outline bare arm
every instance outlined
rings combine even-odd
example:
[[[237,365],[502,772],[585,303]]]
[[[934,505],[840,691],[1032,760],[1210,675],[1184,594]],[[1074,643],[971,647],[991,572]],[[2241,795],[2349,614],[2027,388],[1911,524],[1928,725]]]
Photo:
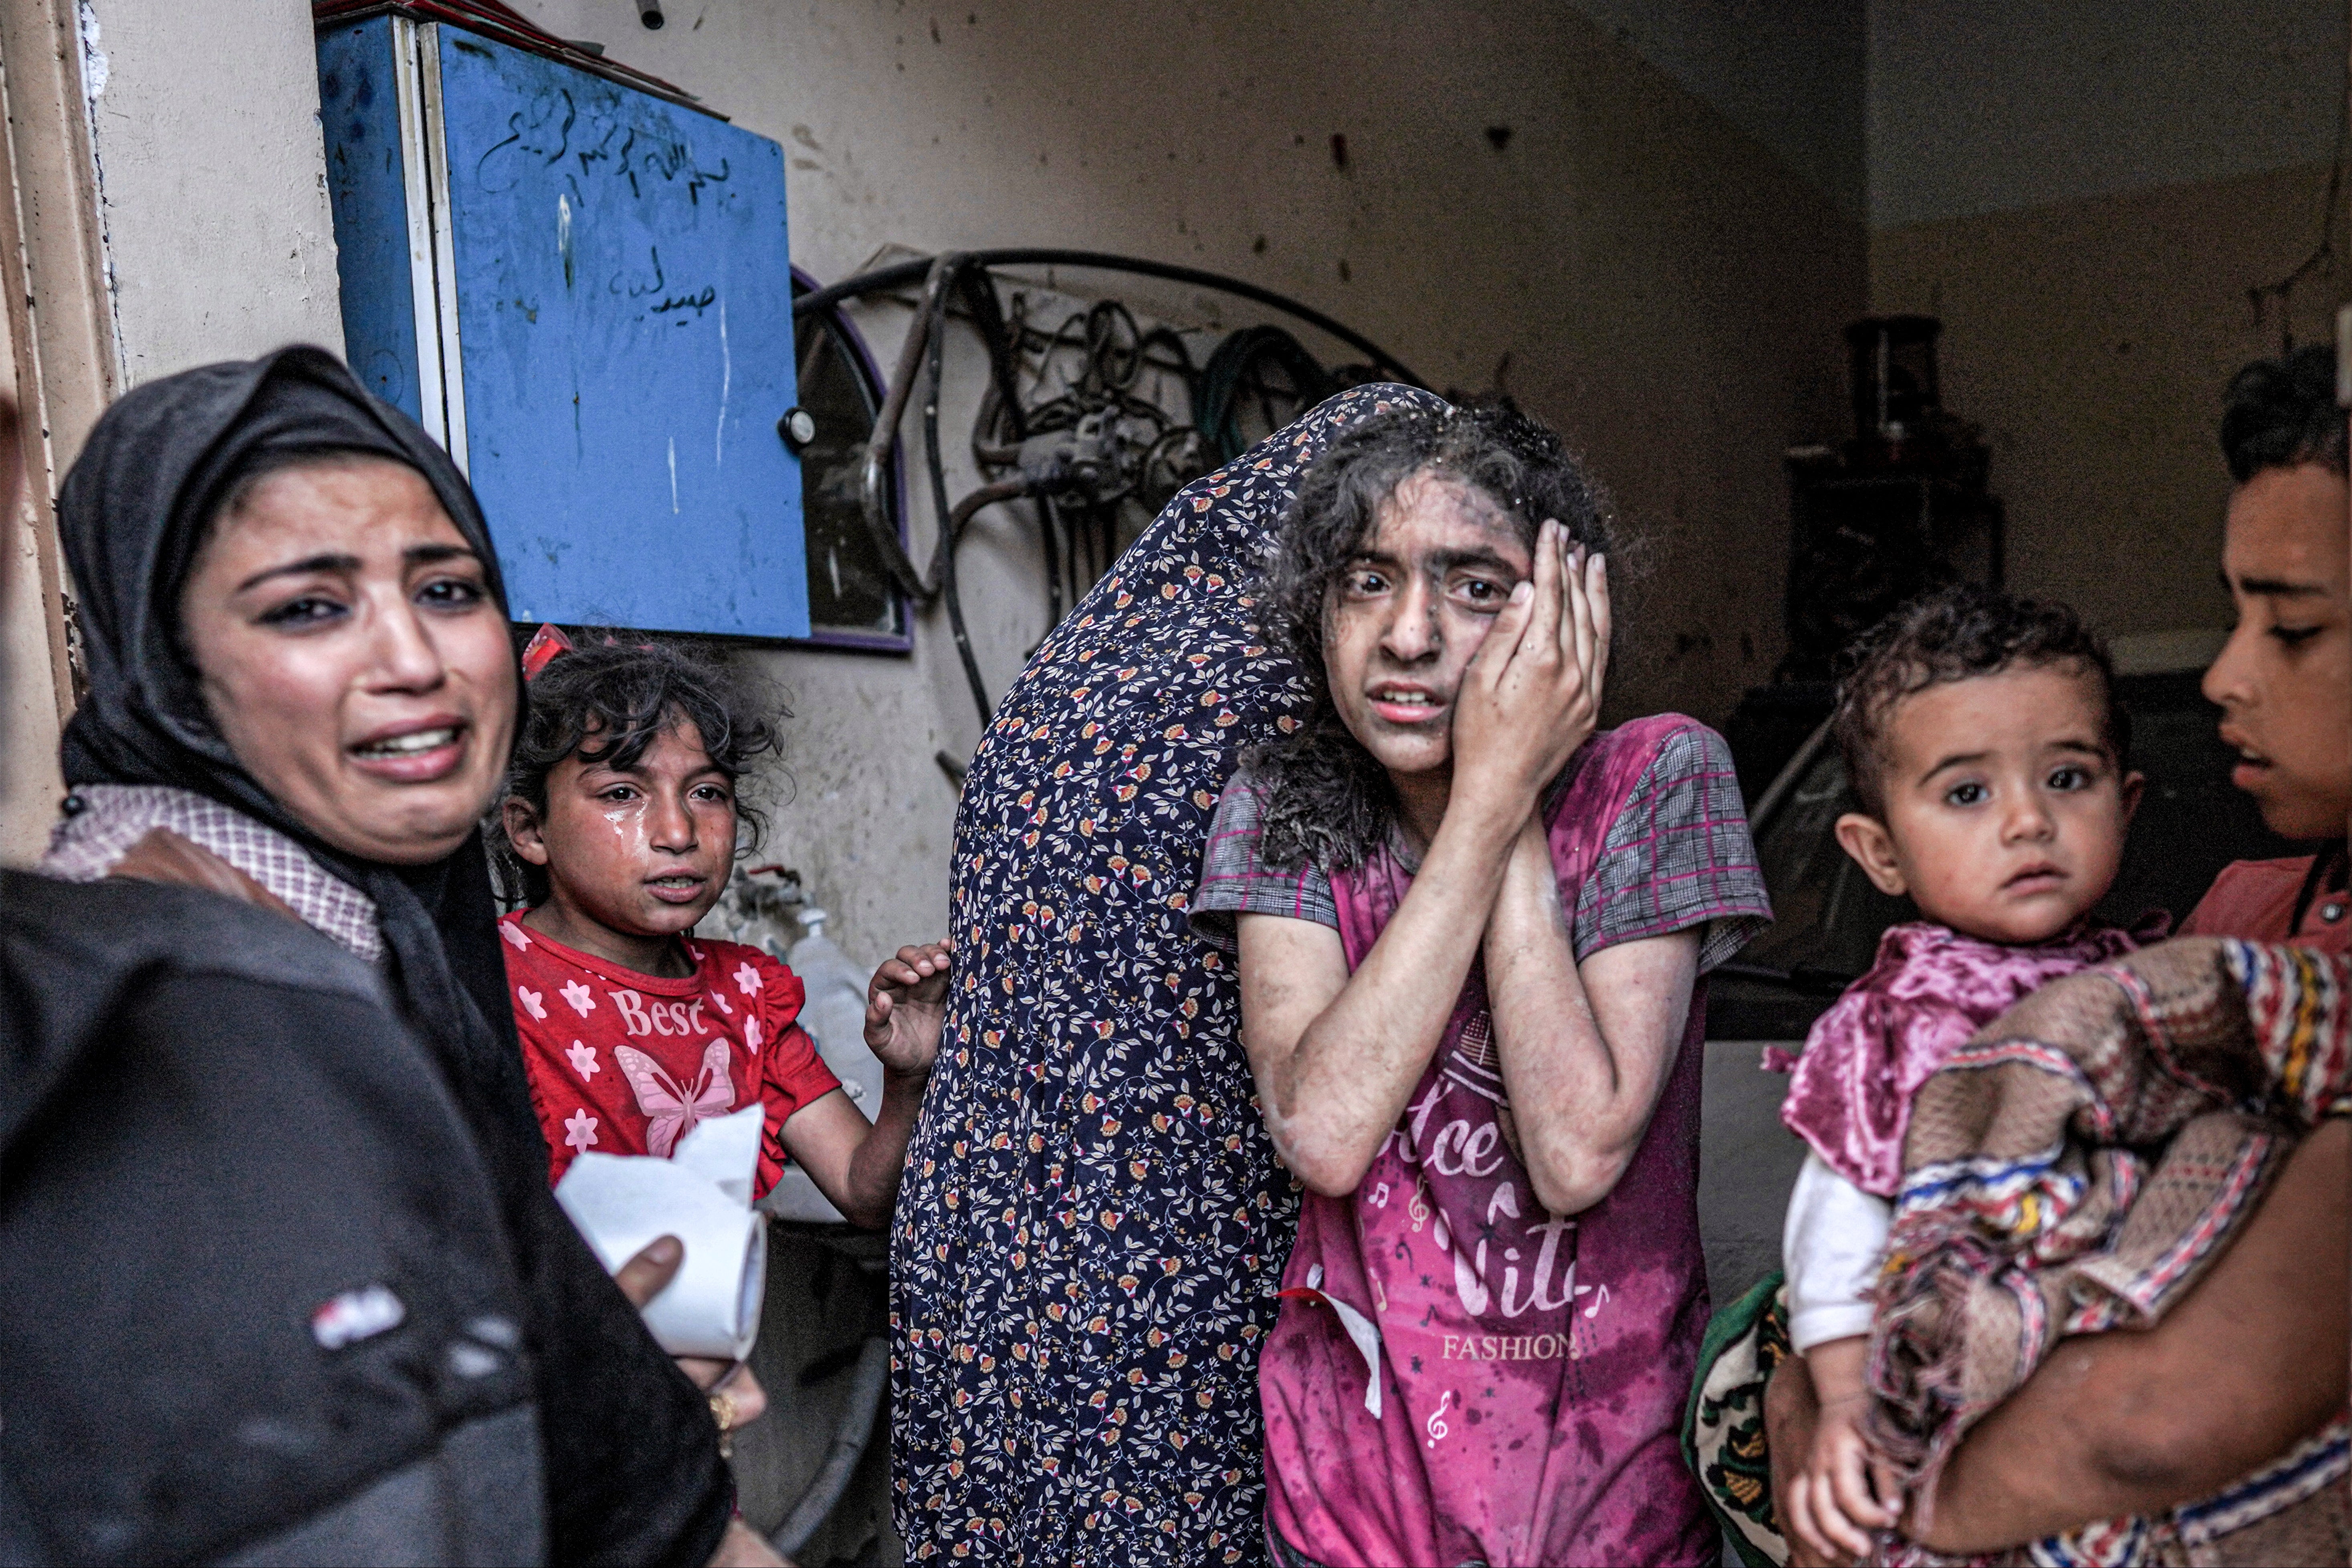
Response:
[[[1532,582],[1519,584],[1465,675],[1453,729],[1455,773],[1443,818],[1422,866],[1395,914],[1352,976],[1337,933],[1283,916],[1244,915],[1239,923],[1245,1045],[1258,1086],[1262,1110],[1281,1158],[1316,1192],[1336,1196],[1355,1190],[1436,1047],[1485,933],[1521,829],[1532,819],[1539,793],[1592,730],[1600,700],[1608,630],[1605,572],[1600,561],[1567,558],[1565,531],[1549,521],[1540,530]]]
[[[1402,1110],[1444,1034],[1492,906],[1511,841],[1508,835],[1450,809],[1437,839],[1394,917],[1351,978],[1338,932],[1312,921],[1248,913],[1238,921],[1245,1049],[1249,1054],[1266,1124],[1284,1163],[1317,1192],[1336,1197],[1354,1191]]]
[[[2154,1512],[2203,1497],[2276,1458],[2328,1421],[2346,1405],[2352,1319],[2345,1284],[2352,1251],[2347,1185],[2352,1184],[2352,1123],[2335,1119],[2306,1138],[2226,1253],[2157,1328],[2066,1340],[2015,1394],[1972,1430],[1955,1453],[1931,1503],[1906,1530],[1932,1549],[1952,1554],[1982,1552],[2028,1542],[2109,1517]]]
[[[872,1125],[844,1091],[835,1090],[796,1111],[782,1127],[784,1146],[825,1196],[851,1223],[872,1230],[888,1224],[903,1172],[908,1149],[938,1047],[952,956],[944,943],[906,947],[878,968],[870,983],[864,1037],[885,1068],[883,1098]]]
[[[877,1121],[871,1124],[845,1091],[836,1089],[797,1110],[784,1124],[783,1140],[793,1161],[802,1165],[819,1190],[853,1226],[877,1230],[889,1222],[916,1116],[929,1077],[886,1070],[882,1100]]]
[[[1850,1556],[1822,1552],[1810,1539],[1819,1533],[1811,1513],[1810,1458],[1820,1426],[1821,1410],[1817,1392],[1803,1356],[1790,1355],[1779,1365],[1767,1384],[1764,1407],[1767,1451],[1774,1519],[1789,1549],[1789,1568],[1834,1568],[1853,1561]]]
[[[1543,825],[1531,815],[1517,837],[1483,940],[1485,968],[1502,1070],[1531,1184],[1546,1210],[1558,1215],[1578,1214],[1610,1194],[1641,1143],[1675,1057],[1697,975],[1698,934],[1695,930],[1614,944],[1577,964]]]

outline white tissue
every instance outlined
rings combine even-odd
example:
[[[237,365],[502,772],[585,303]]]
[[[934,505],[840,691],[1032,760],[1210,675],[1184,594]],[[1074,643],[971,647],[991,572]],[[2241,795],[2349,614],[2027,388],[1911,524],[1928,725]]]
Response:
[[[1367,1363],[1368,1381],[1363,1405],[1374,1420],[1381,1418],[1382,1404],[1380,1368],[1381,1334],[1377,1326],[1355,1308],[1323,1292],[1320,1289],[1324,1272],[1320,1264],[1311,1265],[1305,1293],[1332,1309],[1350,1340]]]
[[[686,1251],[677,1275],[643,1310],[647,1328],[669,1353],[733,1361],[747,1357],[756,1338],[764,1290],[765,1217],[750,1207],[763,1112],[757,1103],[729,1115],[700,1121],[680,1139],[671,1158],[580,1153],[553,1194],[608,1270],[615,1270],[664,1234],[677,1237]]]

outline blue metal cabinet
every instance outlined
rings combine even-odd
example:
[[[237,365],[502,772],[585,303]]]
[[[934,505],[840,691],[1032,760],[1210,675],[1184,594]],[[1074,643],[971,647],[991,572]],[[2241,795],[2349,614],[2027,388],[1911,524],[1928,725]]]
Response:
[[[458,29],[390,15],[332,28],[320,36],[322,110],[349,362],[377,393],[417,416],[467,469],[489,520],[517,619],[764,637],[809,634],[799,465],[775,430],[796,394],[782,159],[775,142],[686,108]]]

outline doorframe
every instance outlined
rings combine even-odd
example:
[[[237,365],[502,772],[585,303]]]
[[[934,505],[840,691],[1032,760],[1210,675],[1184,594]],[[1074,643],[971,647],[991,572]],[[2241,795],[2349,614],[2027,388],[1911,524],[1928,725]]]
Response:
[[[26,484],[5,527],[11,559],[4,679],[10,731],[0,744],[0,860],[20,862],[39,852],[63,789],[57,743],[77,701],[80,662],[72,587],[58,545],[56,499],[64,476],[125,378],[105,266],[105,241],[85,77],[81,7],[75,0],[0,0],[0,325],[17,403]],[[21,625],[19,616],[39,616],[38,634]]]

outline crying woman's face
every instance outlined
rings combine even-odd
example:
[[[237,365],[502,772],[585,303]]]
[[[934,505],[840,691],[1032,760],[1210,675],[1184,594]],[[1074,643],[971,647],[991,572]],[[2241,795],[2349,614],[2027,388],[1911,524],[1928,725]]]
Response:
[[[1450,775],[1454,700],[1465,671],[1516,584],[1531,573],[1532,546],[1516,518],[1472,486],[1423,470],[1408,477],[1379,510],[1372,527],[1326,601],[1324,652],[1332,700],[1353,737],[1393,775]]]
[[[277,471],[259,480],[216,521],[180,594],[181,628],[214,723],[251,778],[304,826],[332,847],[364,860],[420,865],[449,856],[474,829],[505,769],[518,709],[515,666],[503,612],[489,591],[488,570],[415,469],[373,458],[322,461]]]

